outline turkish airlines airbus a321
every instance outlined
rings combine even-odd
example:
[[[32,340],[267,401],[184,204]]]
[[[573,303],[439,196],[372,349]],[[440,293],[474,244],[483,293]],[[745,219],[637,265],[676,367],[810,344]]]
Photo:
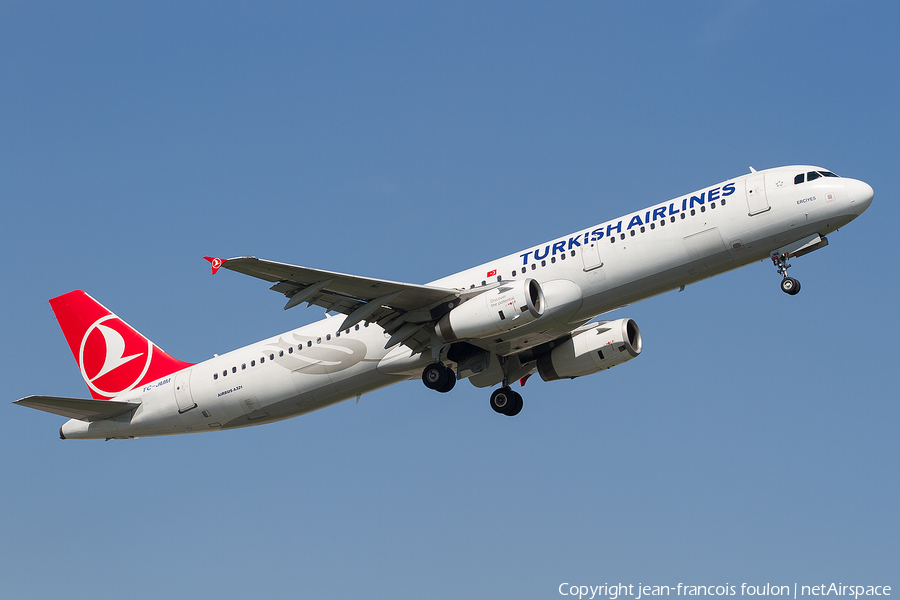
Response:
[[[49,300],[93,399],[30,396],[15,403],[71,418],[60,429],[61,438],[129,438],[219,430],[266,423],[297,416],[404,380],[421,378],[427,388],[448,393],[459,379],[468,379],[478,388],[496,387],[489,400],[495,412],[513,417],[523,408],[522,396],[509,387],[537,372],[545,382],[597,373],[637,357],[643,348],[640,330],[632,319],[590,321],[612,310],[766,258],[773,260],[784,292],[793,295],[801,289],[798,281],[788,276],[788,260],[827,246],[826,236],[859,216],[874,199],[870,185],[814,166],[788,166],[747,174],[503,257],[422,286],[330,272],[247,257],[226,259],[208,257],[214,275],[221,267],[263,279],[288,298],[285,310],[306,302],[339,314],[194,365],[174,359],[84,292],[77,290]]]

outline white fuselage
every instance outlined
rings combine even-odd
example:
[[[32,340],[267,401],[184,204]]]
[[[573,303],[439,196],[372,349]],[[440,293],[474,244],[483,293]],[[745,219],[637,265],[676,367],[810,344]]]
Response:
[[[432,282],[435,287],[466,289],[527,277],[538,280],[547,296],[547,312],[534,322],[507,333],[491,349],[498,355],[514,354],[554,339],[597,316],[623,306],[769,257],[772,252],[811,235],[827,235],[854,219],[871,203],[871,188],[858,180],[829,177],[794,185],[794,175],[819,168],[795,166],[752,173],[550,241]],[[117,418],[89,423],[72,419],[61,428],[65,438],[113,438],[176,434],[248,426],[297,416],[418,375],[433,358],[430,350],[414,355],[403,345],[384,349],[388,336],[377,324],[363,324],[338,332],[344,317],[330,317],[200,363],[115,398],[141,403],[135,411]]]

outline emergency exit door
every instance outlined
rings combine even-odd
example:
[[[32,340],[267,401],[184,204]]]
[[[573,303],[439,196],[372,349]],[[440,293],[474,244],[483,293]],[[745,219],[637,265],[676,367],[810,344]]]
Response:
[[[603,266],[603,263],[600,256],[599,245],[599,241],[591,241],[585,243],[581,251],[583,262],[583,270],[586,272],[596,269]]]

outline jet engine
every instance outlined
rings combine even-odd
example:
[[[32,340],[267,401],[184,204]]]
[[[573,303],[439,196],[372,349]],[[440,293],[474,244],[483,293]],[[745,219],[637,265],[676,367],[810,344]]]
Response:
[[[539,317],[544,313],[545,303],[543,292],[538,281],[530,278],[524,280],[512,281],[478,295],[461,304],[442,317],[436,326],[436,332],[441,342],[448,343],[463,339],[476,339],[503,333],[530,323]]]
[[[642,347],[641,333],[636,323],[631,319],[620,319],[615,321],[601,323],[598,327],[582,332],[558,344],[549,352],[540,356],[537,360],[538,372],[544,381],[551,381],[564,378],[572,378],[592,374],[612,367],[632,359],[640,354]]]

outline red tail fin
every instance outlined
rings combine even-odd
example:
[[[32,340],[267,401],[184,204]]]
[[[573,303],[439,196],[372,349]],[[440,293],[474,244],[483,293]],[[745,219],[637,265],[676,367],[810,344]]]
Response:
[[[163,351],[83,291],[77,290],[54,298],[49,301],[85,381],[94,399],[109,399],[134,388],[193,365],[175,359]]]

